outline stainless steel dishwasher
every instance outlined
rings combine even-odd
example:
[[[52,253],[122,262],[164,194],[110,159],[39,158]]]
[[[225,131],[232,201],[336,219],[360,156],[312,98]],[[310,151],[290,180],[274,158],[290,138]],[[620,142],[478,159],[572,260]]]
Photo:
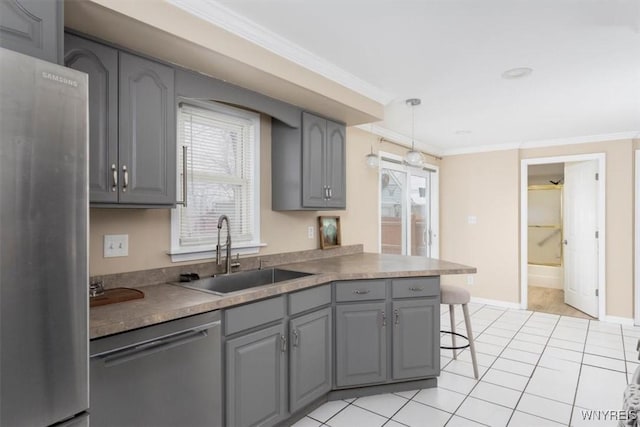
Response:
[[[151,426],[222,427],[221,337],[219,312],[210,312],[90,341],[90,417],[92,427],[136,427]]]

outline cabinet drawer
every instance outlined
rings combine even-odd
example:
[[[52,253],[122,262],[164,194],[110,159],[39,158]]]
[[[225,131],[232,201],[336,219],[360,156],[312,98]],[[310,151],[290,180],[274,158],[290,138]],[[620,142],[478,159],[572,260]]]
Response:
[[[225,320],[225,335],[230,335],[240,331],[248,329],[282,319],[285,314],[285,295],[257,302],[226,310],[224,318]]]
[[[291,316],[305,311],[331,303],[331,289],[329,284],[320,286],[298,292],[293,293],[289,295],[289,312]]]
[[[429,296],[437,296],[440,291],[439,276],[433,277],[422,277],[398,279],[394,279],[392,282],[392,298],[398,298],[420,297]]]
[[[338,282],[335,284],[336,290],[336,302],[353,301],[359,301],[385,299],[386,297],[386,280],[360,280],[358,281],[350,281]]]

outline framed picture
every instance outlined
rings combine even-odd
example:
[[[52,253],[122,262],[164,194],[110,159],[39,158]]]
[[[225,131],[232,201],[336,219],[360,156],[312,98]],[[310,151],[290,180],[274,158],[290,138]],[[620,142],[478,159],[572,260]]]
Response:
[[[336,216],[319,216],[318,219],[319,224],[318,228],[319,232],[320,244],[321,249],[336,247],[341,246],[341,238],[340,217]]]

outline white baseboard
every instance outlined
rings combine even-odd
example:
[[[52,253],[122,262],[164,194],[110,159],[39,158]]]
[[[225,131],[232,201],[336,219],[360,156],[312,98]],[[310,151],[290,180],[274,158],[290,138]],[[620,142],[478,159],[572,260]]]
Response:
[[[626,326],[634,326],[634,319],[632,318],[621,317],[613,316],[609,316],[605,315],[603,319],[600,319],[605,322],[612,323],[620,324]]]
[[[482,304],[504,308],[515,309],[520,309],[520,303],[516,303],[498,300],[480,298],[472,297],[471,300],[472,303]]]

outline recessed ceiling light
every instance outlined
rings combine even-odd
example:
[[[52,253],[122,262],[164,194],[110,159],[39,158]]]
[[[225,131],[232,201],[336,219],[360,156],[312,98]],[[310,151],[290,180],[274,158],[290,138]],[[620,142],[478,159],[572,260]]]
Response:
[[[458,130],[454,132],[456,133],[454,134],[459,135],[467,135],[472,133],[472,131],[468,130]]]
[[[532,68],[526,67],[516,67],[518,68],[509,69],[502,73],[502,78],[507,79],[517,79],[526,77],[532,74],[533,70]]]

